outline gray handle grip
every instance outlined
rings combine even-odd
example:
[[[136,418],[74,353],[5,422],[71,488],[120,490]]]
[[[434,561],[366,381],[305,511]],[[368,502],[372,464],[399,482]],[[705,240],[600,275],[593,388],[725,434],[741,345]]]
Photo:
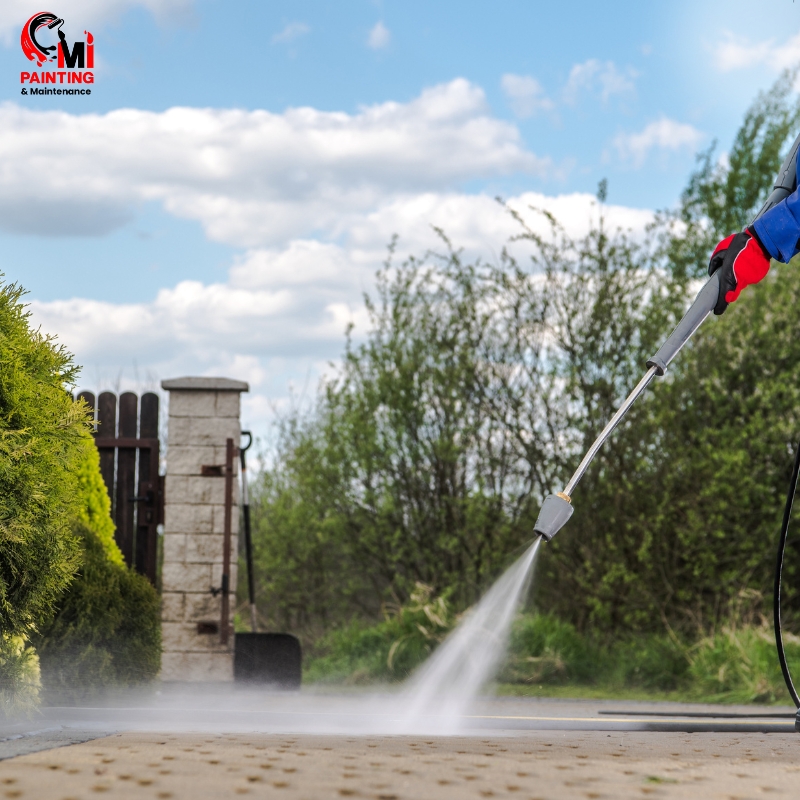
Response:
[[[669,337],[654,356],[647,361],[647,367],[656,367],[656,371],[659,376],[664,375],[668,366],[685,344],[715,307],[719,296],[719,276],[716,272],[702,288],[691,306]]]

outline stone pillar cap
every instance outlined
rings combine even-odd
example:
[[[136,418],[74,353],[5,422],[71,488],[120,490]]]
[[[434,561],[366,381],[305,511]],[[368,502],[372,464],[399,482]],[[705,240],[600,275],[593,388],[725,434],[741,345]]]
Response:
[[[176,390],[221,391],[246,392],[250,390],[247,382],[221,377],[201,377],[183,377],[172,379],[162,380],[161,385],[162,389],[170,391]]]

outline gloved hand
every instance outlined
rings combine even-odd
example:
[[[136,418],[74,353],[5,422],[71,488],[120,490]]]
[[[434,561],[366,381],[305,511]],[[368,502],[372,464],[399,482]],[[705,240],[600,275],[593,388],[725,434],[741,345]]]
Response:
[[[720,290],[718,300],[714,310],[715,315],[722,315],[730,304],[738,299],[740,293],[746,286],[757,283],[765,277],[770,267],[770,255],[763,246],[753,228],[749,227],[743,232],[730,235],[719,243],[712,254],[709,265],[709,276],[720,270]]]

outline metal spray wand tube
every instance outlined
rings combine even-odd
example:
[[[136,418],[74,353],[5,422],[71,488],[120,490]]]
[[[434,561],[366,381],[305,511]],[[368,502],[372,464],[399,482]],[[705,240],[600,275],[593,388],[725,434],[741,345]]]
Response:
[[[240,449],[242,492],[242,505],[244,525],[245,546],[251,625],[251,629],[253,633],[257,632],[257,621],[254,586],[254,573],[251,528],[249,501],[245,454],[252,444],[252,435],[250,431],[242,431],[242,435],[249,438],[247,446]]]
[[[582,460],[578,468],[562,492],[545,497],[533,531],[549,542],[566,523],[573,513],[571,494],[600,448],[616,427],[634,402],[643,392],[655,375],[664,376],[668,366],[678,353],[716,306],[720,290],[719,273],[715,272],[702,288],[689,309],[657,353],[647,361],[647,372],[606,426]],[[786,198],[797,189],[797,161],[800,150],[800,136],[798,136],[783,163],[774,184],[772,192],[754,220]]]
[[[546,496],[533,530],[549,542],[566,523],[573,513],[571,494],[601,447],[621,421],[630,408],[656,375],[663,376],[669,364],[715,307],[719,293],[719,274],[714,274],[700,291],[692,305],[678,324],[670,336],[654,356],[647,361],[648,370],[611,419],[585,455],[563,492]]]
[[[573,490],[583,476],[599,449],[608,438],[633,404],[644,391],[657,373],[657,366],[651,366],[608,423],[587,452],[564,489],[564,494],[570,497]]]

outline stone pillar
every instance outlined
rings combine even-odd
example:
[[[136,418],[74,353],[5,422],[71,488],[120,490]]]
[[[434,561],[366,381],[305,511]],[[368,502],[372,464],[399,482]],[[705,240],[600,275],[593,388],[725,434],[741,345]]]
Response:
[[[226,439],[230,437],[238,449],[240,438],[240,393],[249,389],[247,383],[224,378],[187,377],[162,381],[161,388],[170,391],[166,464],[162,581],[162,659],[161,678],[165,681],[233,681],[233,616],[237,570],[238,494],[239,458],[234,458],[234,497],[232,517],[230,620],[230,635],[226,647],[220,643],[221,593],[212,594],[211,589],[221,587],[223,560]]]

